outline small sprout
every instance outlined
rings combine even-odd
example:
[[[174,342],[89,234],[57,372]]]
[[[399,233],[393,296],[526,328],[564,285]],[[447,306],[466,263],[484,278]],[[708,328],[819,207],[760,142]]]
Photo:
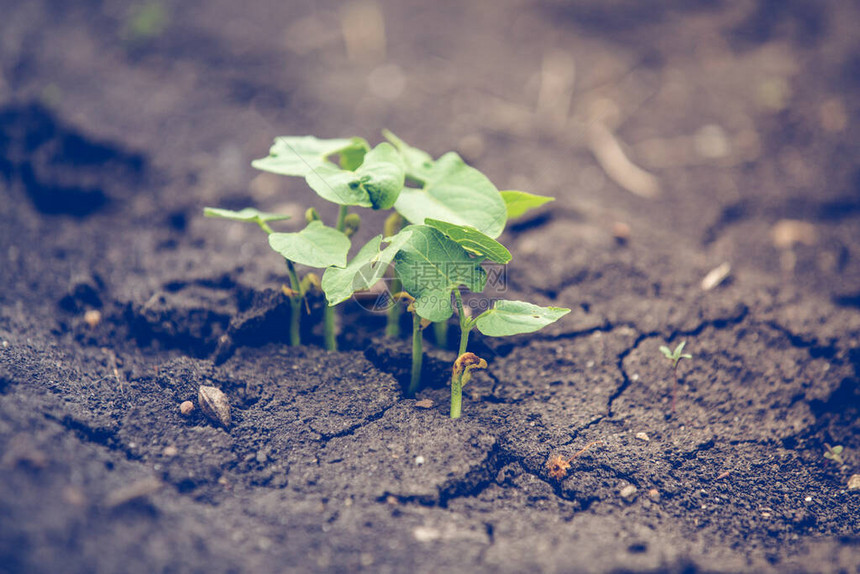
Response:
[[[571,466],[571,462],[583,454],[594,446],[600,444],[601,441],[597,440],[589,443],[571,457],[565,458],[560,455],[553,455],[546,464],[549,476],[554,479],[560,481],[566,477],[567,473]]]
[[[450,413],[452,419],[461,417],[462,389],[471,380],[471,371],[475,369],[487,369],[487,362],[471,352],[465,352],[458,357],[453,366],[452,371],[452,395]]]
[[[832,446],[826,443],[825,444],[826,451],[824,452],[824,457],[840,465],[844,465],[844,460],[842,457],[842,453],[845,448],[841,445]]]
[[[670,350],[668,346],[660,346],[659,349],[664,356],[672,362],[674,382],[673,386],[672,413],[676,412],[676,407],[677,389],[679,381],[678,376],[678,365],[682,359],[693,359],[692,355],[682,353],[687,341],[681,341],[676,347],[674,351]]]

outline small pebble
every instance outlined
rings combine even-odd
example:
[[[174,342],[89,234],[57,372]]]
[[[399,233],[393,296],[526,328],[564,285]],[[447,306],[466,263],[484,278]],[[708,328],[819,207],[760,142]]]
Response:
[[[614,238],[619,244],[623,244],[629,241],[631,233],[631,229],[629,225],[623,222],[617,221],[612,224],[612,234]]]
[[[420,455],[415,457],[415,464],[418,465],[423,465],[425,462],[425,458],[422,456]]]
[[[98,310],[87,310],[84,315],[84,321],[90,328],[94,328],[101,322],[102,318],[102,313]]]
[[[632,485],[628,485],[621,489],[619,493],[622,499],[629,503],[631,503],[635,500],[637,491],[636,487]]]
[[[810,496],[808,496],[804,498],[805,503],[806,502],[810,502],[812,501],[812,497]]]
[[[188,416],[194,409],[194,404],[190,401],[184,401],[180,406],[180,414],[184,416]]]
[[[172,457],[177,455],[178,451],[177,447],[170,445],[171,446],[167,446],[163,449],[162,454],[167,457]]]
[[[648,442],[650,441],[650,438],[647,433],[643,432],[640,432],[636,433],[635,438],[636,438],[643,441]]]
[[[648,492],[648,495],[650,499],[654,502],[659,502],[661,498],[660,492],[655,488],[651,488]]]
[[[434,403],[431,399],[423,399],[421,400],[420,400],[415,403],[415,407],[419,408],[428,409],[433,407]]]
[[[849,491],[853,491],[860,490],[860,474],[853,474],[849,479],[847,485]]]

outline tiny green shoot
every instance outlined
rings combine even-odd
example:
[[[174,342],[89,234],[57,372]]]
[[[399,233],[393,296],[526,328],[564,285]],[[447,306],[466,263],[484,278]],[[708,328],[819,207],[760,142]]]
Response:
[[[844,449],[842,445],[832,446],[826,443],[825,444],[826,451],[824,452],[824,457],[840,465],[844,465],[844,459],[842,458],[842,454]]]
[[[473,353],[465,352],[460,355],[456,360],[452,368],[452,397],[450,409],[450,418],[455,419],[461,417],[462,389],[471,380],[471,372],[476,369],[487,369],[487,362]]]
[[[691,359],[694,357],[690,354],[684,354],[683,350],[687,341],[681,341],[672,352],[669,347],[661,345],[659,349],[666,358],[672,362],[673,375],[674,381],[673,385],[672,406],[672,413],[676,412],[676,408],[677,388],[679,383],[678,370],[678,366],[681,360],[686,359]]]

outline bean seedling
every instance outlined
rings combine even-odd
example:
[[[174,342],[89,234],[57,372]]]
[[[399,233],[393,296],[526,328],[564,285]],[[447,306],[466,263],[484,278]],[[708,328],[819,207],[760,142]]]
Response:
[[[294,264],[326,269],[319,284],[328,302],[324,318],[326,348],[337,349],[333,308],[359,291],[369,289],[393,268],[392,291],[399,294],[389,312],[387,334],[397,336],[401,300],[407,300],[413,317],[413,369],[407,395],[412,396],[419,390],[424,327],[436,322],[437,343],[444,346],[448,319],[453,315],[452,294],[456,300],[461,330],[458,358],[452,370],[452,418],[460,417],[462,388],[474,368],[486,368],[486,362],[466,351],[470,331],[475,328],[487,336],[504,336],[536,331],[569,313],[569,309],[539,306],[520,301],[496,301],[492,307],[474,319],[465,314],[460,287],[481,294],[488,276],[482,265],[486,260],[503,265],[511,261],[511,254],[497,239],[508,221],[553,199],[514,190],[500,192],[482,173],[468,165],[454,151],[435,159],[430,154],[407,144],[388,130],[383,132],[387,141],[372,148],[363,138],[321,140],[311,136],[276,138],[267,157],[252,162],[253,167],[273,173],[303,178],[318,196],[340,206],[335,227],[326,227],[315,210],[309,210],[307,228],[297,233],[274,233],[266,222],[285,218],[248,209],[237,212],[207,208],[206,215],[257,223],[269,236],[269,245],[286,259],[291,285],[285,292],[290,296],[293,312],[291,343],[299,345],[298,326],[301,304],[315,277],[312,273],[300,281]],[[382,233],[365,244],[349,262],[350,238],[360,224],[358,214],[348,212],[351,206],[393,211]]]
[[[683,350],[687,341],[681,341],[672,352],[668,346],[660,346],[659,349],[664,356],[672,362],[674,383],[673,381],[672,408],[672,412],[676,413],[676,406],[677,388],[679,383],[678,370],[678,365],[682,359],[691,359],[694,357],[689,354],[683,354]]]

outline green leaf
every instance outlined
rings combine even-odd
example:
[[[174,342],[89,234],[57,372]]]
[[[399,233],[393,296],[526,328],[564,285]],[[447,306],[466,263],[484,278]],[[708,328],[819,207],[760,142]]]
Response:
[[[400,249],[408,239],[411,232],[401,232],[392,238],[388,238],[389,244],[385,249],[380,249],[383,238],[381,234],[369,241],[348,264],[345,268],[331,267],[325,270],[322,279],[322,289],[331,307],[349,298],[357,291],[368,289],[383,277],[388,267]]]
[[[686,344],[686,341],[681,341],[676,347],[673,353],[673,356],[678,357],[680,357]]]
[[[322,268],[332,266],[345,267],[347,263],[347,256],[350,246],[350,240],[341,232],[333,228],[324,226],[320,221],[312,221],[302,231],[295,233],[273,233],[269,235],[270,246],[288,260],[311,267]]]
[[[520,217],[530,210],[535,209],[551,201],[555,201],[555,198],[519,191],[512,190],[500,191],[500,193],[506,205],[508,219],[514,219]]]
[[[204,216],[214,218],[219,218],[237,221],[255,223],[259,224],[274,221],[288,220],[292,216],[279,214],[263,212],[253,208],[244,208],[238,211],[218,208],[204,207]]]
[[[307,184],[321,197],[339,205],[354,205],[376,209],[388,209],[393,206],[404,184],[405,174],[401,159],[396,150],[389,143],[382,143],[365,155],[363,162],[355,171],[342,170],[332,165],[321,166],[306,176]]]
[[[479,171],[469,166],[455,152],[449,152],[438,159],[427,175],[423,189],[405,187],[393,207],[411,223],[420,224],[428,217],[438,220],[474,227],[491,238],[497,238],[504,229],[507,218],[507,211],[504,201],[495,186]]]
[[[659,348],[659,349],[666,357],[670,359],[674,359],[674,356],[672,352],[667,346],[663,345],[662,344]]]
[[[555,307],[544,307],[521,301],[513,301],[501,300],[495,302],[493,306],[475,319],[475,325],[483,334],[494,337],[505,336],[534,332],[558,320],[570,312],[570,309]]]
[[[471,253],[498,263],[505,264],[512,260],[512,255],[502,244],[482,233],[473,227],[454,224],[429,218],[425,218],[425,224],[440,231],[452,240]]]
[[[440,321],[448,319],[452,314],[451,293],[454,288],[464,285],[473,292],[482,292],[486,281],[486,273],[480,265],[480,259],[473,258],[466,250],[437,230],[424,225],[414,225],[406,228],[400,233],[409,232],[409,237],[395,257],[395,269],[405,291],[416,298],[415,308],[418,315],[431,321]]]
[[[409,145],[389,130],[382,130],[383,136],[396,148],[403,160],[406,171],[407,178],[423,184],[428,178],[434,163],[431,155],[424,151]]]
[[[340,153],[342,164],[349,166],[356,163],[360,164],[365,152],[370,149],[366,141],[360,138],[322,140],[312,136],[290,136],[276,138],[267,157],[253,161],[252,166],[261,170],[282,175],[293,176],[306,176],[316,170],[325,166],[335,167],[327,158]]]

